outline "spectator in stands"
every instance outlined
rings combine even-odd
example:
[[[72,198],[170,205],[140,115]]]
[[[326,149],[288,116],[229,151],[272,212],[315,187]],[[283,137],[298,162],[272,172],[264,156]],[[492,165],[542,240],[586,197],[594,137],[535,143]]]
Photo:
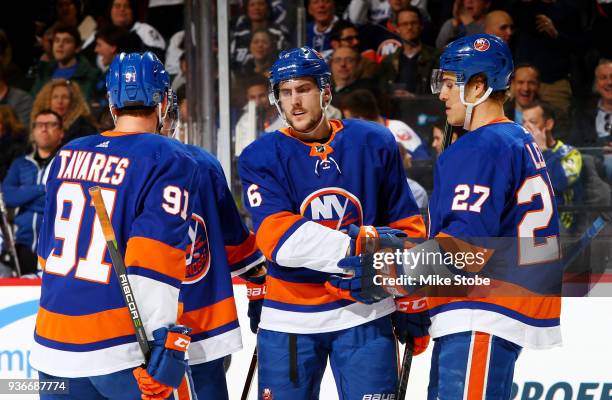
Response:
[[[19,67],[12,61],[12,46],[5,32],[0,28],[0,65],[3,69],[3,76],[7,83],[12,87],[16,87],[22,89],[27,89],[28,87],[25,76]]]
[[[134,36],[129,34],[129,32],[123,28],[117,27],[113,25],[108,25],[98,30],[95,34],[95,44],[94,51],[97,56],[97,66],[102,72],[106,72],[115,55],[124,52],[129,53],[139,51],[141,43],[137,40],[134,40]]]
[[[51,79],[59,79],[70,80],[80,86],[81,90],[88,99],[92,96],[98,76],[98,70],[92,67],[84,57],[80,56],[81,39],[78,30],[74,27],[62,25],[58,25],[55,29],[53,37],[53,53],[54,61],[47,63],[41,61],[37,76],[31,91],[32,95],[36,96],[39,90]]]
[[[25,126],[29,126],[30,120],[30,114],[32,107],[32,97],[25,91],[10,85],[6,75],[7,71],[4,65],[0,64],[0,105],[6,105],[13,108],[20,122]]]
[[[586,146],[602,146],[604,153],[603,157],[604,161],[605,172],[608,182],[612,182],[612,60],[601,59],[595,70],[595,89],[597,96],[591,100],[584,109],[577,111],[574,119],[575,129],[574,127],[571,143],[579,147]]]
[[[148,7],[146,17],[147,23],[156,28],[163,37],[166,42],[177,32],[178,32],[184,28],[185,19],[184,14],[184,0],[148,0]]]
[[[541,101],[536,101],[523,110],[523,126],[531,132],[537,145],[543,154],[554,191],[556,199],[558,205],[569,204],[574,204],[582,200],[583,189],[581,184],[582,156],[578,149],[554,138],[553,132],[555,125],[555,110],[551,105]],[[575,222],[573,213],[563,212],[560,216],[562,227],[571,232]]]
[[[332,75],[332,104],[338,108],[342,102],[342,98],[348,94],[358,89],[376,90],[373,81],[366,79],[359,79],[358,76],[359,71],[358,68],[361,56],[359,52],[350,47],[341,47],[335,49],[330,59],[330,67]]]
[[[384,118],[380,113],[376,97],[368,90],[361,89],[355,91],[344,97],[340,106],[345,118],[357,118],[376,122],[387,127],[395,137],[396,141],[404,147],[415,160],[429,159],[430,156],[420,137],[415,133],[413,129],[400,120],[395,120]]]
[[[97,26],[95,19],[89,15],[84,15],[84,5],[81,0],[55,0],[55,19],[59,24],[67,26],[72,26],[77,28],[81,38],[87,38],[91,35],[94,34]]]
[[[235,129],[235,156],[237,157],[241,154],[242,150],[265,132],[271,132],[284,126],[284,125],[277,112],[276,107],[270,104],[268,99],[269,85],[269,80],[261,75],[257,74],[246,78],[242,86],[246,88],[247,100],[255,102],[255,126],[249,126],[248,105],[244,107],[244,111],[237,123]]]
[[[0,105],[0,182],[4,179],[10,165],[15,158],[26,153],[28,141],[26,130],[23,123],[19,121],[12,107],[5,105]]]
[[[98,133],[91,116],[89,107],[82,95],[78,85],[66,80],[57,79],[49,82],[43,87],[35,98],[32,113],[33,116],[37,115],[41,110],[50,109],[62,117],[64,134],[64,144],[76,138]]]
[[[503,40],[507,44],[509,44],[513,33],[514,24],[511,16],[506,12],[502,10],[498,10],[490,12],[486,15],[484,25],[484,33],[497,36]]]
[[[523,124],[523,109],[531,105],[539,98],[540,80],[540,74],[538,68],[531,64],[523,63],[516,66],[512,80],[511,87],[511,96],[513,100],[505,102],[504,107],[504,111],[506,116],[519,124]]]
[[[270,33],[268,29],[260,28],[253,32],[249,46],[249,51],[250,55],[241,69],[241,75],[259,74],[263,76],[268,77],[270,69],[277,56],[277,46],[274,41],[275,37]]]
[[[110,4],[110,20],[113,25],[127,30],[136,33],[143,43],[144,47],[143,51],[148,50],[152,51],[163,60],[165,53],[166,42],[160,33],[152,26],[146,23],[136,21],[135,13],[136,9],[136,0],[112,0]]]
[[[564,115],[568,114],[572,98],[572,91],[569,80],[572,58],[572,54],[577,53],[583,45],[580,22],[580,13],[575,1],[571,0],[558,0],[554,1],[544,0],[520,0],[515,2],[511,11],[517,30],[515,37],[515,63],[528,62],[533,64],[539,69],[541,82],[540,95],[542,100],[551,104]]]
[[[400,10],[398,14],[398,25],[399,33],[403,43],[402,47],[397,49],[395,53],[385,59],[382,63],[379,78],[380,85],[384,93],[392,92],[394,97],[411,97],[415,95],[427,95],[431,94],[429,82],[432,70],[438,65],[439,51],[421,42],[421,36],[423,25],[423,18],[419,8],[408,5]]]
[[[33,115],[32,132],[31,138],[34,148],[32,153],[14,160],[10,167],[7,175],[2,184],[3,191],[7,207],[19,209],[15,218],[15,224],[17,228],[15,240],[22,273],[27,274],[36,272],[37,266],[36,245],[45,205],[45,193],[46,173],[56,152],[61,145],[63,136],[62,119],[57,113],[47,109]]]
[[[485,17],[490,6],[490,0],[455,0],[453,7],[453,17],[446,21],[442,26],[436,40],[436,47],[440,49],[444,48],[447,44],[460,37],[481,33],[484,31],[484,23]]]
[[[417,204],[420,209],[426,209],[428,205],[428,196],[426,191],[421,184],[407,176],[407,180],[411,191],[414,198]],[[404,169],[407,174],[412,167],[412,155],[408,152],[404,146],[399,143],[397,143],[398,148],[403,162]]]
[[[360,36],[358,30],[352,23],[345,21],[338,21],[332,30],[330,36],[330,44],[332,49],[335,50],[341,47],[349,47],[360,53]],[[365,49],[361,54],[357,68],[357,74],[358,78],[372,78],[376,73],[378,69],[376,54],[375,49]]]
[[[230,54],[233,66],[237,70],[246,64],[252,57],[250,47],[253,35],[255,31],[265,29],[273,39],[271,42],[275,44],[277,52],[284,48],[287,44],[287,28],[283,25],[275,25],[271,11],[270,0],[243,0],[244,15],[238,18],[231,32]]]
[[[308,14],[312,17],[312,21],[308,22],[306,34],[306,45],[318,51],[326,58],[332,51],[330,40],[331,40],[331,32],[336,22],[340,19],[335,15],[336,9],[336,4],[335,0],[308,0]]]

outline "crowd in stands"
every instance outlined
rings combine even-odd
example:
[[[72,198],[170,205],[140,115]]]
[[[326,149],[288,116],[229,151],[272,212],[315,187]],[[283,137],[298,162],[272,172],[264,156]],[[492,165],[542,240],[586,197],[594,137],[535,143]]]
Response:
[[[531,131],[547,162],[559,205],[609,205],[612,173],[612,3],[608,0],[230,0],[230,47],[232,94],[232,152],[236,158],[251,141],[285,124],[267,98],[269,68],[281,51],[298,45],[297,1],[303,1],[307,16],[304,44],[318,50],[332,70],[333,100],[326,112],[330,118],[363,118],[386,125],[394,133],[403,156],[410,184],[419,195],[419,203],[425,208],[431,185],[431,167],[440,153],[444,123],[443,109],[429,88],[431,74],[445,45],[464,35],[483,33],[494,34],[510,44],[516,67],[505,108],[506,116]],[[165,64],[172,79],[172,88],[178,93],[182,117],[187,117],[185,91],[189,58],[185,52],[184,0],[37,0],[35,10],[20,5],[0,31],[0,178],[7,205],[18,210],[14,218],[21,255],[29,261],[25,248],[35,250],[26,232],[40,213],[40,194],[45,185],[39,178],[59,147],[70,140],[113,128],[106,97],[105,73],[114,56],[121,52],[152,50]],[[562,213],[563,227],[568,233],[581,228],[575,213]],[[16,188],[25,193],[13,198]],[[205,3],[215,12],[214,1]],[[458,131],[452,133],[455,139],[463,133]]]

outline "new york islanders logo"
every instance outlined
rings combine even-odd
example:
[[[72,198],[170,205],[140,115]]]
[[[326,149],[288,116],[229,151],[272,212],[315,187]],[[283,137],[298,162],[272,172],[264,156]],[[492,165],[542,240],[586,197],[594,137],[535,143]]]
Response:
[[[262,400],[273,400],[272,392],[271,389],[265,387],[262,393]]]
[[[308,219],[330,228],[338,230],[347,229],[350,224],[354,224],[358,226],[362,225],[363,219],[363,210],[359,199],[351,193],[341,188],[335,187],[328,187],[316,191],[309,195],[302,203],[300,209],[300,213]]]
[[[475,41],[473,46],[475,50],[482,52],[487,51],[490,47],[490,42],[485,38],[479,38]]]
[[[198,215],[193,213],[189,228],[188,235],[191,242],[187,247],[186,270],[185,284],[192,284],[201,280],[208,272],[210,268],[210,250],[205,221]]]

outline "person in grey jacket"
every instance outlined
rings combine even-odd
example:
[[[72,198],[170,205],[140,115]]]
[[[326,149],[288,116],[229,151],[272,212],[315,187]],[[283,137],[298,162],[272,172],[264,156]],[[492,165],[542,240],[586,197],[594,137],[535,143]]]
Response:
[[[64,134],[61,115],[47,109],[39,112],[34,116],[31,137],[34,149],[32,153],[15,159],[11,165],[6,177],[2,183],[2,189],[7,207],[12,208],[18,208],[15,219],[16,231],[15,239],[18,256],[23,274],[35,273],[37,269],[37,262],[36,249],[40,224],[42,220],[45,203],[45,186],[48,170],[56,153],[60,146]]]

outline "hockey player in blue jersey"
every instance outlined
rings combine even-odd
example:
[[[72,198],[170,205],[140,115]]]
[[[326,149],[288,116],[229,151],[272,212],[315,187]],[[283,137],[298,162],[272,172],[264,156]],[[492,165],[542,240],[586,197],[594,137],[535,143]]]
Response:
[[[190,398],[189,371],[185,355],[190,340],[189,329],[177,324],[180,286],[185,277],[185,262],[190,212],[189,194],[194,192],[198,180],[197,165],[180,144],[156,134],[167,107],[168,76],[161,62],[151,53],[119,54],[110,66],[106,81],[111,112],[115,121],[115,130],[72,141],[60,150],[50,169],[46,189],[46,204],[38,248],[39,262],[43,270],[42,289],[30,362],[39,372],[39,380],[68,380],[69,392],[61,395],[41,393],[41,399],[139,399]],[[146,361],[136,340],[135,331],[107,250],[100,223],[95,214],[87,189],[99,186],[114,229],[118,247],[124,257],[131,286],[152,351]]]
[[[308,46],[282,52],[272,68],[270,100],[289,127],[264,135],[242,151],[238,165],[247,209],[252,215],[258,246],[268,260],[267,286],[257,338],[259,398],[306,400],[318,399],[321,380],[329,359],[335,378],[339,397],[345,400],[360,400],[368,396],[386,398],[394,395],[397,383],[397,358],[393,327],[401,340],[414,342],[415,354],[424,351],[429,339],[426,332],[428,321],[421,308],[417,313],[410,304],[402,303],[398,308],[390,298],[375,304],[364,304],[326,284],[332,274],[343,273],[335,264],[346,255],[356,253],[358,233],[364,234],[363,225],[385,226],[379,230],[390,236],[402,234],[414,237],[424,237],[425,228],[417,206],[407,184],[395,139],[389,130],[379,124],[356,120],[328,120],[323,113],[331,100],[329,68],[320,55]]]
[[[434,189],[429,206],[430,222],[429,240],[409,251],[449,252],[448,243],[478,250],[472,243],[461,238],[509,238],[503,243],[510,244],[502,252],[510,262],[501,264],[505,276],[522,283],[543,282],[545,287],[560,288],[561,276],[559,265],[559,221],[552,188],[543,157],[529,132],[503,116],[503,105],[513,69],[511,53],[505,43],[495,36],[481,34],[461,38],[448,45],[441,56],[440,67],[432,76],[432,89],[445,104],[448,123],[454,126],[462,126],[468,131],[438,157],[434,178]],[[430,333],[435,342],[433,352],[428,393],[428,400],[480,399],[495,400],[509,400],[515,363],[522,347],[542,349],[560,345],[560,298],[557,293],[544,296],[531,294],[525,286],[513,285],[510,294],[524,297],[493,296],[471,297],[427,297],[432,322]],[[354,272],[353,279],[334,279],[333,284],[362,298],[375,300],[387,293],[410,293],[414,288],[407,284],[388,281],[376,286],[372,280],[374,268],[369,258],[347,257],[339,265]],[[436,272],[449,274],[450,267],[424,263],[408,267],[401,262],[383,267],[378,278]],[[482,268],[493,265],[497,255],[493,253]]]
[[[183,145],[198,165],[199,179],[195,192],[191,194],[192,210],[187,253],[187,274],[180,291],[181,312],[180,323],[190,327],[192,340],[188,351],[189,361],[196,393],[199,399],[225,400],[229,399],[223,362],[225,356],[243,349],[232,285],[232,276],[240,276],[251,281],[266,273],[263,256],[257,249],[254,236],[243,223],[228,186],[220,163],[204,149],[191,145]],[[172,103],[165,120],[161,133],[166,136],[173,136],[178,122],[178,105],[176,94],[171,93]],[[260,301],[250,301],[250,311]]]

